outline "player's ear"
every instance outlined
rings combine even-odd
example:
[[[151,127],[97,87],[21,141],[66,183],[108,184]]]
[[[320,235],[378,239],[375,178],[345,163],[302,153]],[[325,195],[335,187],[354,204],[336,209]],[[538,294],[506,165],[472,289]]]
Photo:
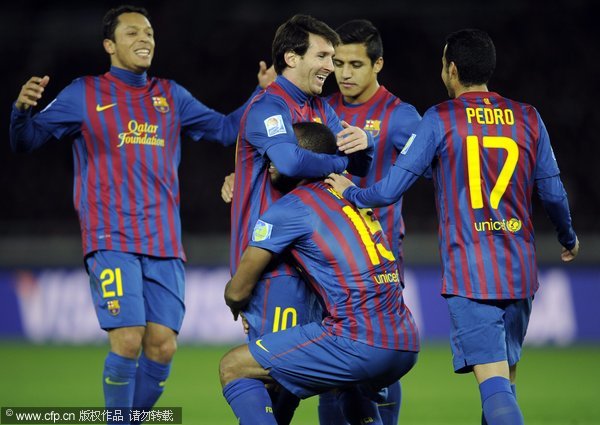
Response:
[[[108,39],[104,39],[103,42],[103,46],[106,52],[110,55],[114,54],[115,52],[115,44],[112,40]]]
[[[383,67],[384,62],[383,57],[379,57],[375,62],[373,66],[373,69],[376,74],[380,72]]]
[[[299,57],[293,50],[290,50],[284,53],[284,59],[288,67],[293,68],[295,68]]]
[[[448,76],[449,74],[450,78],[454,78],[458,79],[459,74],[458,69],[455,63],[454,62],[450,62],[450,63],[448,66]]]

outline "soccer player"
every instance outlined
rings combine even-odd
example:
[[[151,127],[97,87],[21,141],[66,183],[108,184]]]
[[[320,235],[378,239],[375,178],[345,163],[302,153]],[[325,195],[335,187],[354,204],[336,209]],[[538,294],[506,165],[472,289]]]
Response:
[[[23,86],[12,109],[10,131],[11,147],[16,151],[32,151],[52,139],[73,138],[74,168],[74,203],[80,220],[86,269],[89,274],[92,294],[100,326],[108,332],[110,351],[106,358],[102,376],[106,407],[152,407],[162,392],[176,348],[176,339],[184,314],[184,253],[181,240],[177,167],[180,159],[180,132],[184,132],[196,140],[203,138],[231,146],[236,140],[243,107],[227,116],[208,108],[175,82],[146,75],[154,54],[154,32],[144,8],[121,6],[107,12],[103,19],[104,48],[111,61],[110,71],[103,75],[81,77],[70,84],[40,113],[32,115],[50,78],[33,76]],[[259,75],[267,71],[262,63]]]
[[[359,189],[342,176],[332,175],[326,180],[339,193],[359,207],[385,205],[394,202],[431,164],[435,187],[443,272],[442,293],[447,302],[451,319],[451,342],[455,373],[473,372],[479,385],[483,412],[482,422],[490,424],[523,424],[523,417],[515,397],[516,368],[530,315],[533,297],[538,287],[533,228],[531,220],[531,200],[534,186],[557,231],[562,261],[572,261],[578,253],[579,243],[572,226],[567,198],[545,126],[535,108],[527,104],[508,99],[488,90],[487,84],[495,68],[496,58],[494,45],[487,33],[473,28],[449,34],[443,51],[441,76],[451,99],[429,109],[389,173],[379,182],[367,189]]]
[[[378,75],[384,65],[382,40],[378,30],[370,21],[361,19],[347,22],[336,29],[341,41],[335,48],[335,54],[333,59],[335,76],[339,91],[326,99],[341,119],[368,132],[373,136],[375,149],[373,164],[367,175],[362,178],[352,176],[352,182],[361,187],[370,186],[387,174],[408,139],[420,121],[420,116],[413,106],[401,100],[378,83]],[[375,213],[391,246],[399,268],[400,278],[403,283],[403,268],[402,241],[404,237],[404,222],[401,214],[402,199],[392,205],[375,209]],[[397,425],[401,399],[400,383],[398,382],[388,387],[385,399],[381,401],[379,409],[384,425]],[[321,394],[319,401],[319,416],[321,425],[330,425],[343,424],[337,403],[333,393]]]
[[[221,359],[220,372],[224,395],[241,424],[259,423],[266,424],[277,423],[263,381],[275,381],[300,398],[340,387],[355,402],[353,411],[347,411],[349,422],[381,424],[375,403],[362,395],[370,394],[395,381],[410,370],[416,361],[419,346],[416,326],[408,309],[403,302],[397,264],[378,222],[370,210],[358,210],[325,185],[321,180],[305,180],[303,184],[270,206],[256,222],[251,240],[234,275],[225,290],[225,298],[236,319],[252,297],[252,292],[266,269],[278,255],[289,251],[306,279],[324,302],[327,315],[322,322],[314,322],[263,335],[230,351]],[[324,125],[310,122],[295,124],[300,145],[321,152],[336,152],[335,137]]]
[[[331,107],[319,97],[325,80],[333,71],[332,55],[339,39],[336,33],[324,23],[307,15],[295,15],[277,29],[272,46],[273,63],[277,76],[274,82],[252,100],[242,119],[236,155],[236,186],[231,207],[231,275],[235,274],[243,252],[249,242],[253,227],[261,213],[282,195],[270,183],[267,166],[270,161],[283,174],[292,177],[324,177],[331,171],[341,172],[346,169],[357,175],[364,175],[370,167],[373,143],[371,136],[361,129],[340,121]],[[249,338],[255,337],[310,321],[313,295],[300,278],[296,268],[278,260],[268,268],[260,280],[251,301],[245,307],[244,313],[249,325]],[[299,148],[291,124],[305,121],[316,121],[327,125],[337,136],[339,153],[331,155],[312,152]],[[288,422],[298,401],[285,403],[290,408],[276,408],[279,423]]]

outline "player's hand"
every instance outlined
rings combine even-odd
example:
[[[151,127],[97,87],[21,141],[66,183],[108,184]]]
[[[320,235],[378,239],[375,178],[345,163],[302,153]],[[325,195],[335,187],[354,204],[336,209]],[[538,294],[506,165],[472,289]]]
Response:
[[[224,182],[221,189],[221,196],[225,203],[230,203],[232,200],[234,188],[235,174],[236,173],[231,173],[225,177]]]
[[[352,181],[345,177],[339,174],[331,173],[324,181],[332,187],[339,195],[343,196],[343,193],[348,187],[356,185]]]
[[[561,259],[564,262],[568,262],[573,261],[578,254],[579,250],[579,242],[578,238],[576,238],[576,242],[574,247],[570,250],[562,246]]]
[[[337,134],[337,146],[340,151],[346,154],[350,154],[368,148],[368,138],[366,132],[359,127],[351,126],[346,122],[342,120],[341,124],[344,129]]]
[[[246,318],[242,311],[241,313],[240,311],[240,317],[242,318],[242,322],[244,333],[247,334],[249,333],[249,323]]]
[[[272,64],[268,69],[265,61],[259,61],[259,70],[257,75],[258,81],[259,86],[264,89],[265,88],[276,79],[277,75]]]
[[[49,81],[49,76],[40,77],[33,76],[23,85],[16,101],[16,108],[23,112],[31,107],[37,106],[37,101],[42,98],[42,94]]]

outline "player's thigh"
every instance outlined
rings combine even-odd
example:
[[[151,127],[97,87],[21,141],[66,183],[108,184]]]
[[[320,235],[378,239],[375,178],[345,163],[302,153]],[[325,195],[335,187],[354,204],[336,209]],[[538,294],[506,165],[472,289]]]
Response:
[[[146,322],[145,308],[143,294],[143,284],[141,264],[139,256],[133,254],[115,251],[102,250],[94,252],[85,258],[86,269],[89,275],[91,292],[96,313],[101,327],[106,330],[110,329],[135,326],[145,326]]]
[[[451,319],[451,329],[450,336],[454,368],[456,373],[464,373],[472,371],[474,365],[478,365],[503,361],[507,361],[507,352],[504,313],[504,308],[500,302],[475,300],[457,296],[445,296]]]
[[[236,379],[245,378],[259,379],[266,382],[272,382],[272,379],[269,375],[268,371],[263,368],[250,353],[247,343],[232,349],[224,355],[219,364],[220,379],[223,386]]]
[[[178,258],[162,258],[142,256],[143,295],[145,303],[146,317],[147,322],[153,322],[171,329],[176,332],[180,330],[185,312],[185,275],[184,266],[182,260]]]
[[[313,321],[318,307],[316,297],[306,283],[297,276],[279,276],[259,280],[253,292],[250,301],[243,311],[249,326],[249,339],[255,338],[265,334],[285,330],[295,326]]]

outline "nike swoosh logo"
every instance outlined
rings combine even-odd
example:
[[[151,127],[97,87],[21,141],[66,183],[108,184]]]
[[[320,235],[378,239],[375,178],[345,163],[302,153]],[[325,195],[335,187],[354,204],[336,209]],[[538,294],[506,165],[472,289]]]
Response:
[[[105,379],[105,383],[109,385],[128,385],[129,383],[129,381],[121,382],[116,382],[111,380],[110,377],[106,377]]]
[[[112,107],[116,106],[118,104],[116,103],[111,103],[113,104],[109,104],[101,106],[102,105],[97,104],[96,106],[96,110],[97,112],[101,112]]]
[[[164,387],[166,385],[166,381],[161,381],[158,383],[159,387]]]
[[[260,339],[255,342],[258,347],[267,352],[269,352],[269,350],[265,348],[262,344],[262,339]]]

